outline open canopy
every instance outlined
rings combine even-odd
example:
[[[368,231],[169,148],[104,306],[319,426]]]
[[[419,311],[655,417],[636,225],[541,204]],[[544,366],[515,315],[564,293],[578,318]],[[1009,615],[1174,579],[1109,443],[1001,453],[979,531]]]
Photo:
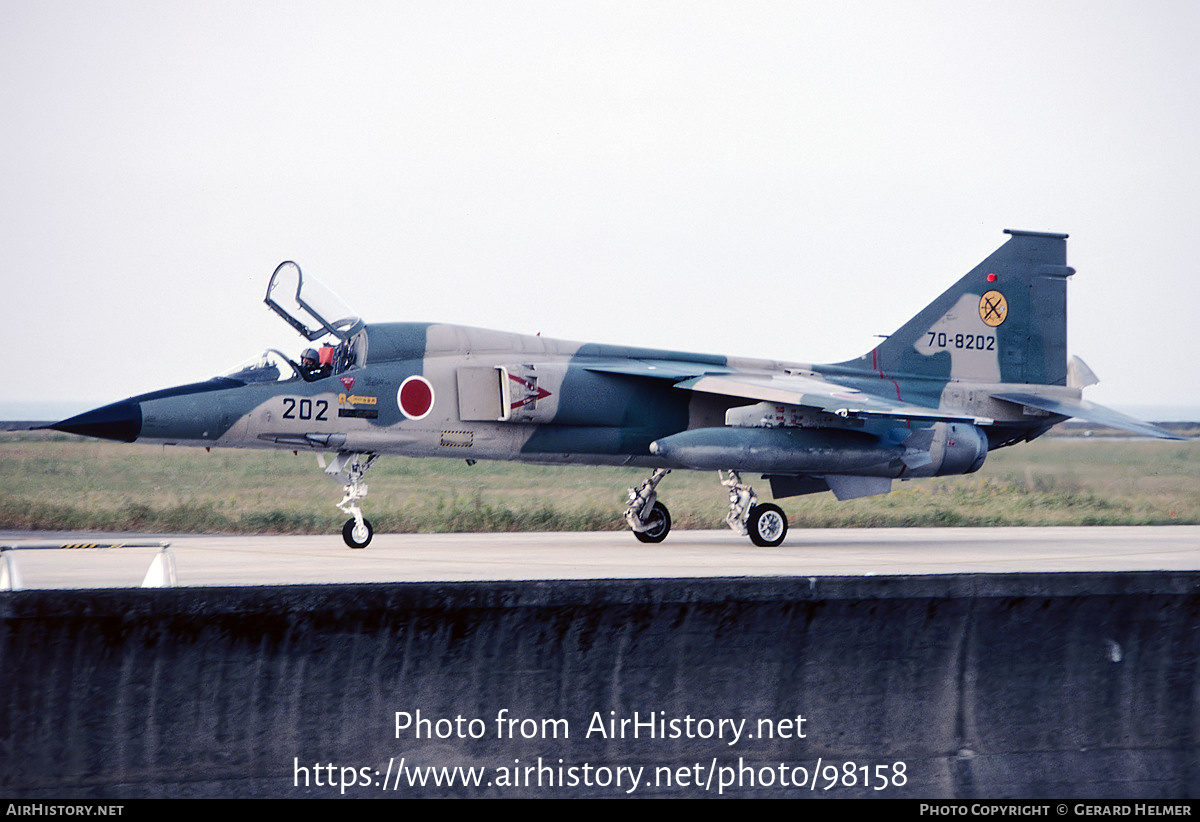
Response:
[[[302,335],[311,341],[329,333],[345,342],[363,326],[363,321],[335,294],[314,278],[304,276],[299,266],[290,260],[280,264],[273,274],[266,293],[265,303]]]

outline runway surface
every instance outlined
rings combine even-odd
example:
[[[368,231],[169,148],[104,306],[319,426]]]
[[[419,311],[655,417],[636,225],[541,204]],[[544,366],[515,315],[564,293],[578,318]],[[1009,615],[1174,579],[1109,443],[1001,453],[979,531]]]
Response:
[[[179,586],[235,586],[426,581],[791,576],[799,577],[991,573],[1177,570],[1200,570],[1200,526],[1149,527],[794,529],[780,548],[758,548],[729,531],[676,531],[661,545],[642,545],[627,532],[377,535],[367,550],[349,550],[338,536],[176,536],[0,533],[0,545],[30,545],[52,541],[94,543],[107,539],[168,540]],[[22,589],[138,587],[160,548],[125,548],[92,550],[11,550]]]

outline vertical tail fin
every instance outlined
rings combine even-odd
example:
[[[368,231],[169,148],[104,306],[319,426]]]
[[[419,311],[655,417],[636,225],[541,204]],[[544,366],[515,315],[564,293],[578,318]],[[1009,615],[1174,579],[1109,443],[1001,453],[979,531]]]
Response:
[[[910,379],[915,382],[961,380],[976,382],[1065,385],[1067,380],[1066,327],[1066,281],[1075,271],[1066,265],[1066,235],[1008,230],[1009,240],[872,351],[858,359],[838,364],[842,368],[875,372],[878,376],[902,383]]]

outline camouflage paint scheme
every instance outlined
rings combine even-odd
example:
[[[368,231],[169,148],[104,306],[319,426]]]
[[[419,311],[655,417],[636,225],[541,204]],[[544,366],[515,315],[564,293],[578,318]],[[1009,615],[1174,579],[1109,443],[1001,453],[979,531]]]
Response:
[[[780,543],[788,525],[781,512],[759,530],[752,510],[767,511],[735,472],[760,472],[770,482],[775,498],[831,490],[841,499],[887,493],[893,480],[977,471],[991,449],[1033,439],[1066,417],[1074,416],[1156,437],[1171,437],[1166,431],[1082,400],[1081,389],[1095,377],[1066,347],[1066,235],[1011,231],[1009,240],[876,348],[855,360],[823,366],[571,342],[444,324],[410,323],[364,324],[351,314],[331,323],[305,302],[303,290],[321,286],[305,282],[294,262],[281,265],[268,290],[268,304],[310,340],[333,334],[329,374],[315,377],[277,352],[233,375],[134,397],[49,426],[60,430],[117,440],[212,447],[308,449],[339,452],[336,470],[348,473],[346,542],[357,548],[371,538],[354,501],[361,475],[376,455],[393,455],[733,471],[726,485],[744,497],[731,502],[730,525],[763,545]],[[631,493],[630,526],[643,541],[659,541],[669,529],[669,516],[655,494],[661,470]],[[285,307],[272,298],[272,288],[288,289],[295,276],[297,306]],[[355,455],[366,463],[354,474]]]

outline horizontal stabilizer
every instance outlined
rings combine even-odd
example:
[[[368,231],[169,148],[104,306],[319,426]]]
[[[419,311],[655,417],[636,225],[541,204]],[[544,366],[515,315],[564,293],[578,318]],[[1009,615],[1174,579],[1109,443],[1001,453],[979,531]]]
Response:
[[[1073,355],[1068,359],[1068,374],[1067,383],[1068,387],[1082,389],[1098,383],[1099,379],[1081,358]]]
[[[1049,398],[1030,393],[1004,393],[992,395],[997,399],[1020,404],[1055,414],[1079,419],[1155,438],[1180,440],[1185,438],[1173,434],[1159,427],[1100,405],[1081,399]]]

